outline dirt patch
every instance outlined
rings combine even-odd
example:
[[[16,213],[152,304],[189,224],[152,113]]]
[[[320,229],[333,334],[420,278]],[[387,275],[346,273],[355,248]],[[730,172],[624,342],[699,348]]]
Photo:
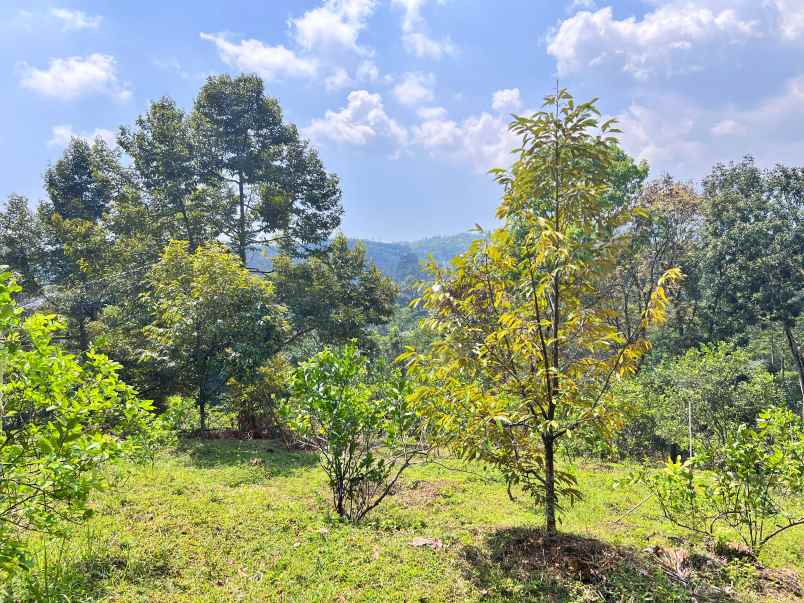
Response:
[[[415,481],[397,484],[390,494],[403,506],[408,507],[416,507],[430,505],[437,501],[440,498],[451,495],[455,490],[454,485],[444,480],[413,480]]]

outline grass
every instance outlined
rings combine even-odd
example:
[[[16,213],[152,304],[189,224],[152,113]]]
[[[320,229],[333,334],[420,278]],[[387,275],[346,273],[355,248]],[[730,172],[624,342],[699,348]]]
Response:
[[[614,485],[629,469],[619,465],[589,465],[577,467],[585,499],[564,515],[561,528],[566,535],[555,547],[545,546],[540,533],[541,516],[526,497],[512,503],[496,474],[450,461],[414,467],[405,477],[405,483],[359,526],[344,524],[330,513],[327,485],[314,457],[265,441],[188,441],[179,452],[159,458],[154,464],[116,471],[114,488],[95,496],[93,517],[63,540],[45,539],[38,542],[36,568],[10,586],[9,600],[154,602],[285,601],[692,601],[684,586],[666,576],[646,547],[655,546],[672,551],[679,533],[663,521],[649,501],[630,514],[626,514],[645,497],[643,492]],[[720,600],[744,601],[785,600],[783,594],[760,592],[756,568],[735,562],[708,572],[706,579],[720,589]],[[786,567],[804,575],[804,533],[792,530],[768,546],[761,561],[767,567]]]

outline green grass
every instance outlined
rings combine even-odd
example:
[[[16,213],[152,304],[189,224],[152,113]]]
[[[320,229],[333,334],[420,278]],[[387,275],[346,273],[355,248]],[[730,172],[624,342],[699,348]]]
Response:
[[[642,491],[614,486],[629,468],[618,465],[585,465],[577,469],[585,499],[564,515],[561,530],[574,536],[562,540],[561,549],[544,549],[540,537],[541,516],[525,496],[513,503],[495,473],[449,461],[415,467],[404,478],[405,484],[359,526],[346,525],[331,515],[326,480],[312,455],[285,451],[271,442],[191,441],[179,452],[159,458],[154,464],[116,472],[114,488],[94,497],[95,516],[64,540],[46,539],[39,542],[36,568],[13,584],[10,600],[164,602],[201,601],[691,601],[683,587],[667,578],[642,550],[654,544],[669,548],[680,533],[661,520],[650,501],[615,523],[645,497]],[[757,592],[754,570],[733,563],[712,576],[718,587],[733,593],[721,600],[769,601],[771,595]],[[804,532],[791,530],[763,551],[763,565],[788,568],[804,575]],[[439,540],[440,547],[416,547],[410,544],[417,536]]]

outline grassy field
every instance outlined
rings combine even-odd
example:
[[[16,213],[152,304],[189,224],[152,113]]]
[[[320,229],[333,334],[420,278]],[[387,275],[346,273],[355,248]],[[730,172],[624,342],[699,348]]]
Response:
[[[359,526],[346,525],[330,514],[327,485],[314,457],[265,441],[190,441],[179,452],[158,458],[153,465],[126,468],[117,472],[115,488],[94,498],[95,516],[63,540],[41,540],[35,570],[12,585],[11,600],[164,602],[201,601],[691,601],[690,587],[697,591],[699,600],[751,601],[794,600],[795,574],[804,575],[804,530],[790,530],[763,553],[764,571],[742,561],[718,562],[702,557],[682,558],[674,529],[660,519],[650,500],[628,515],[645,497],[644,492],[614,486],[628,471],[620,465],[586,465],[578,468],[585,499],[564,515],[561,528],[567,535],[556,546],[544,547],[538,527],[542,518],[526,497],[510,502],[504,484],[492,474],[451,461],[412,468],[403,485]]]

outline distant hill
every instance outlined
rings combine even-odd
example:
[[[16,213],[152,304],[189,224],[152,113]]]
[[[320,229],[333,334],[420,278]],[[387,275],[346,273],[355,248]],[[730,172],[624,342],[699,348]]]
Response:
[[[349,239],[350,246],[361,242],[366,248],[367,257],[376,264],[381,271],[399,283],[411,277],[416,278],[420,276],[420,262],[431,256],[440,264],[447,263],[454,257],[464,252],[473,241],[481,235],[474,233],[461,233],[455,235],[430,237],[414,241],[390,242],[381,242],[364,239]],[[270,267],[270,250],[266,252],[255,252],[249,257],[248,266],[265,270]]]
[[[420,262],[431,256],[440,264],[444,264],[464,252],[479,235],[472,233],[462,233],[454,235],[430,237],[414,241],[386,243],[362,239],[350,239],[350,244],[361,243],[366,247],[367,256],[374,262],[381,271],[395,280],[400,282],[410,277],[418,277],[420,273]]]

